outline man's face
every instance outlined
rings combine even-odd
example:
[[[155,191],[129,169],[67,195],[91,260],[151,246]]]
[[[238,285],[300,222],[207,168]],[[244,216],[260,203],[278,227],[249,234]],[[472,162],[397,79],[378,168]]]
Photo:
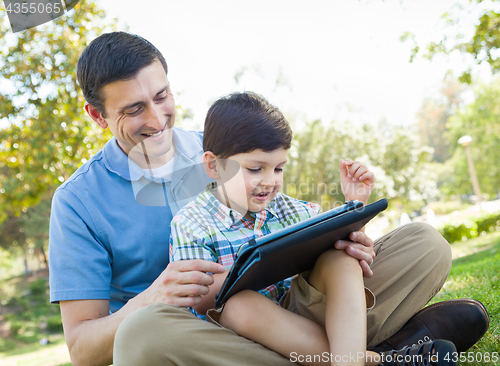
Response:
[[[103,128],[109,127],[120,147],[129,157],[140,165],[144,162],[144,148],[153,167],[163,165],[173,157],[174,153],[172,146],[172,129],[175,119],[175,103],[164,68],[159,61],[154,61],[152,64],[141,69],[136,76],[131,79],[113,82],[104,86],[102,90],[106,117],[101,117],[105,123],[96,121]]]
[[[220,175],[231,207],[249,219],[251,219],[249,212],[257,212],[265,209],[272,199],[276,196],[283,184],[283,168],[286,162],[286,156],[287,150],[280,148],[269,152],[258,149],[251,152],[234,155],[227,159],[225,167],[220,166]],[[217,193],[217,197],[221,202],[225,202],[225,198],[223,187],[219,184]],[[239,172],[234,176],[234,164],[229,163],[234,162],[239,164]]]

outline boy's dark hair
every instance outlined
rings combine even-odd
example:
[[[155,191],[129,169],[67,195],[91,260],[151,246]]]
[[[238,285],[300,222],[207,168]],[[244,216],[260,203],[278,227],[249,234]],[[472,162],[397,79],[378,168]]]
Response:
[[[132,79],[143,68],[151,65],[154,61],[159,60],[164,68],[166,74],[168,71],[166,61],[158,49],[148,41],[141,37],[136,35],[123,32],[112,32],[100,36],[92,41],[85,49],[79,59],[77,66],[77,77],[84,96],[87,102],[93,106],[105,117],[104,98],[102,95],[102,88],[106,85],[115,81]]]
[[[237,92],[221,98],[212,104],[207,114],[205,122],[203,142],[204,151],[211,151],[221,160],[237,154],[250,152],[257,149],[265,151],[271,151],[280,148],[289,149],[291,145],[292,131],[287,121],[278,108],[270,104],[264,97],[252,92]]]

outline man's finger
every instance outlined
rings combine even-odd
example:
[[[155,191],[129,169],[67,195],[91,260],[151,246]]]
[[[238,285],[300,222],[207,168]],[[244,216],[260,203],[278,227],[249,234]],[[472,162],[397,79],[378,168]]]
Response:
[[[186,297],[193,297],[206,295],[209,291],[209,287],[202,285],[194,284],[178,285],[165,289],[165,295],[170,298],[174,299]]]
[[[180,307],[191,307],[195,306],[201,302],[201,296],[186,296],[184,297],[178,297],[173,301],[172,305]]]
[[[168,265],[173,267],[170,267],[180,272],[187,272],[194,271],[214,273],[223,273],[225,270],[222,265],[215,262],[208,261],[198,259],[194,260],[186,260],[173,262]]]
[[[194,284],[208,286],[212,285],[214,281],[213,276],[199,271],[191,271],[187,272],[179,272],[177,283],[182,284]]]

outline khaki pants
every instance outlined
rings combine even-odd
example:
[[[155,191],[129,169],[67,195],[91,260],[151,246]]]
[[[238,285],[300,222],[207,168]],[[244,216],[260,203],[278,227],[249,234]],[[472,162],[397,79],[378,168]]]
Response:
[[[283,366],[292,364],[290,360],[258,344],[240,336],[229,330],[195,318],[188,310],[164,304],[155,304],[134,312],[123,321],[116,334],[114,349],[114,366],[130,365],[227,366]],[[451,250],[449,245],[439,233],[430,225],[419,223],[411,223],[386,234],[375,242],[375,251],[377,255],[372,266],[374,277],[365,280],[365,285],[376,295],[376,305],[367,316],[367,341],[368,347],[376,345],[395,333],[436,294],[444,283],[451,267]]]

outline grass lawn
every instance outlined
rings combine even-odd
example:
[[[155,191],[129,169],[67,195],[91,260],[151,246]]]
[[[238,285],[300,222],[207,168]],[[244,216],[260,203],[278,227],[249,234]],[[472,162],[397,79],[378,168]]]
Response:
[[[448,280],[432,302],[461,298],[472,298],[480,301],[485,305],[490,317],[490,328],[484,337],[473,348],[469,349],[465,357],[469,361],[459,362],[459,365],[500,365],[500,231],[485,236],[452,244],[453,264]],[[495,351],[498,358],[495,362],[491,359]]]
[[[0,366],[71,366],[69,354],[63,337],[61,336],[56,338],[47,345],[43,346],[36,344],[31,345],[5,352],[0,354]]]
[[[459,362],[459,365],[475,366],[488,365],[486,366],[500,365],[500,231],[485,236],[453,244],[452,249],[454,259],[450,275],[441,292],[435,297],[431,303],[450,299],[463,298],[473,298],[482,302],[486,307],[490,316],[490,328],[482,340],[465,355],[471,361]],[[66,366],[71,365],[67,349],[63,338],[57,338],[47,346],[33,345],[15,349],[4,353],[0,353],[0,366]],[[495,362],[491,360],[495,351],[499,359]],[[489,361],[485,358],[489,357]]]

